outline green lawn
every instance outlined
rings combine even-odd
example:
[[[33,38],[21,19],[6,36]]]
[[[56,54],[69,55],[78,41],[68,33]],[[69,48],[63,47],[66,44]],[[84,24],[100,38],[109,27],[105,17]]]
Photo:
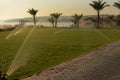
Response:
[[[32,74],[40,72],[48,68],[56,65],[63,62],[74,58],[81,55],[85,54],[85,53],[95,49],[96,48],[106,44],[120,39],[120,30],[118,29],[79,29],[61,28],[38,28],[34,30],[32,34],[27,41],[25,45],[22,49],[19,56],[15,65],[17,66],[18,63],[19,70],[18,68],[10,77],[9,75],[9,80],[13,80],[15,78],[23,78],[29,76],[33,75]],[[30,32],[31,28],[27,28],[23,30],[21,30],[21,32],[19,34],[12,36],[7,40],[5,40],[5,37],[11,32],[0,32],[0,66],[1,66],[3,71],[6,72],[7,72],[8,69],[21,46],[24,40],[28,34]],[[20,68],[19,66],[19,62],[21,62],[21,64],[23,64]]]

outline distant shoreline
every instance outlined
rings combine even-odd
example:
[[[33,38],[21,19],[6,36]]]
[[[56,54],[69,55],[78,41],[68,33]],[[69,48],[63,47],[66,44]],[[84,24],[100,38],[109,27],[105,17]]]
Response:
[[[58,22],[58,27],[70,27],[68,26],[72,25],[72,22]],[[0,21],[0,25],[13,25],[11,26],[17,25],[20,23],[18,22],[8,22]],[[37,25],[50,26],[52,26],[51,23],[47,22],[38,22]],[[33,22],[26,22],[26,25],[33,25]]]

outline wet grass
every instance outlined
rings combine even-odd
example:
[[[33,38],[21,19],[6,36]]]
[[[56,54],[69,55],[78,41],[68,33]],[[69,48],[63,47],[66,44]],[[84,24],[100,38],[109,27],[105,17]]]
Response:
[[[54,66],[63,62],[74,58],[81,55],[84,55],[85,53],[90,51],[96,49],[96,48],[106,44],[120,39],[120,30],[118,29],[79,29],[61,28],[38,28],[36,29],[35,29],[25,45],[22,51],[21,50],[21,55],[18,61],[24,61],[25,59],[24,65],[15,72],[9,77],[9,80],[12,80],[16,78],[20,79],[21,78],[33,75],[35,73],[41,72],[42,71],[50,67]],[[28,29],[26,29],[22,32],[16,35],[11,37],[7,40],[5,40],[5,37],[11,32],[0,32],[0,65],[5,73],[8,69],[21,45],[31,28]],[[26,59],[28,60],[25,60]]]

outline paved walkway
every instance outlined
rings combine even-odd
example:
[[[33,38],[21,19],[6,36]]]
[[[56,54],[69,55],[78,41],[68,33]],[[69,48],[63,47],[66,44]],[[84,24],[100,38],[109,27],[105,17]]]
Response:
[[[96,50],[82,57],[79,57],[70,61],[66,62],[55,67],[54,67],[42,72],[43,73],[36,74],[28,78],[23,80],[120,80],[120,41],[116,41],[118,42],[115,42],[111,44],[105,46],[101,48],[99,48]]]

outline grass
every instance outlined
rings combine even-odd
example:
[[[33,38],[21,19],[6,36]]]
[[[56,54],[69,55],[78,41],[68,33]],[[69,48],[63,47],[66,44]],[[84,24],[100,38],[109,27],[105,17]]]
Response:
[[[9,77],[9,80],[12,80],[18,78],[18,79],[33,75],[34,74],[42,71],[50,67],[54,66],[63,62],[85,54],[85,53],[95,49],[108,43],[119,40],[120,38],[120,30],[118,29],[79,29],[61,28],[39,28],[35,29],[20,53],[21,55],[18,61],[24,61],[25,59],[24,65],[15,72]],[[16,35],[11,37],[7,40],[5,40],[5,37],[11,32],[0,32],[0,65],[5,73],[7,71],[18,51],[28,33],[31,29],[30,27],[29,29],[25,29],[20,33]]]

